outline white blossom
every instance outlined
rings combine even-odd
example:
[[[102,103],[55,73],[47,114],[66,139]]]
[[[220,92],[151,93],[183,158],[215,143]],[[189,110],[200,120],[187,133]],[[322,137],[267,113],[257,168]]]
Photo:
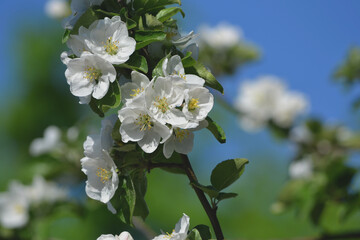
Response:
[[[92,23],[87,31],[85,30],[83,34],[79,31],[79,36],[84,39],[85,42],[91,52],[105,59],[113,64],[121,64],[127,61],[132,53],[135,51],[136,42],[133,38],[128,36],[128,30],[126,24],[121,20],[119,16],[115,16],[110,19],[106,17],[103,19],[97,20]]]
[[[178,84],[174,84],[174,81],[172,77],[162,78],[164,77],[158,77],[156,80],[151,82],[151,86],[149,86],[145,92],[146,107],[148,111],[150,116],[158,121],[163,124],[167,123],[175,126],[185,124],[188,122],[183,112],[176,108],[181,106],[184,100],[184,87]]]
[[[44,202],[51,203],[62,200],[66,199],[68,197],[68,193],[66,189],[58,186],[54,183],[52,182],[48,182],[41,176],[35,176],[31,185],[26,188],[26,196],[31,203],[32,204],[39,204]]]
[[[102,127],[99,135],[89,135],[84,143],[84,153],[85,157],[81,159],[82,170],[88,177],[85,190],[88,196],[93,199],[98,200],[104,203],[108,203],[115,193],[118,186],[119,181],[117,173],[117,168],[112,158],[110,157],[109,152],[113,142],[111,135],[113,127],[117,119],[116,115],[112,115],[102,120]]]
[[[240,122],[242,126],[245,130],[256,130],[267,124],[270,120],[281,127],[290,127],[298,116],[306,111],[307,105],[306,99],[301,95],[299,93],[288,91],[285,86],[279,78],[271,76],[263,76],[252,82],[250,81],[246,81],[240,85],[238,95],[235,104],[235,108],[241,113]]]
[[[312,134],[308,128],[304,125],[298,125],[300,126],[295,126],[295,127],[291,129],[289,139],[296,143],[306,143],[310,142],[313,138]]]
[[[38,156],[42,154],[48,153],[61,147],[62,146],[61,137],[61,132],[59,128],[55,126],[50,126],[45,129],[43,138],[37,138],[32,141],[30,145],[29,151],[32,156]]]
[[[135,100],[139,99],[140,98],[144,98],[144,92],[145,90],[148,86],[150,82],[146,75],[143,74],[136,71],[132,71],[131,76],[131,80],[133,81],[125,83],[121,88],[122,97],[123,101],[127,103],[128,104]]]
[[[289,167],[289,174],[291,178],[296,179],[307,179],[311,177],[313,173],[313,165],[311,157],[306,157],[306,158],[296,161],[292,162]]]
[[[96,99],[100,99],[104,97],[108,90],[110,83],[114,82],[116,78],[116,71],[112,64],[98,56],[92,54],[88,52],[83,52],[80,58],[71,59],[67,65],[67,70],[65,71],[65,75],[70,86],[70,90],[73,95],[80,97],[87,97],[91,95]]]
[[[187,154],[191,152],[193,147],[194,141],[194,131],[197,131],[208,126],[208,122],[205,120],[198,123],[195,125],[193,125],[197,127],[187,127],[185,126],[186,129],[175,127],[172,129],[172,133],[170,137],[165,141],[163,148],[163,153],[166,158],[170,158],[172,155],[174,151],[183,154]]]
[[[81,159],[82,171],[87,175],[88,179],[86,182],[86,186],[85,190],[87,195],[94,200],[98,200],[104,203],[108,203],[114,195],[119,183],[119,179],[117,173],[117,168],[113,160],[109,154],[106,150],[102,150],[102,152],[100,156],[91,155],[91,157],[85,157]],[[84,144],[84,148],[87,143],[86,141]],[[90,137],[86,140],[88,141]]]
[[[45,13],[51,18],[60,19],[68,16],[71,12],[69,4],[66,0],[48,0],[45,5]]]
[[[201,43],[204,43],[214,48],[220,48],[220,49],[224,48],[228,48],[238,44],[241,39],[243,34],[241,29],[239,27],[231,25],[227,23],[221,23],[214,27],[210,27],[205,25],[200,27],[199,30],[199,34],[201,39]]]
[[[170,233],[162,234],[152,239],[154,240],[184,240],[187,238],[189,226],[190,224],[190,218],[185,214],[183,214],[183,216],[177,223],[174,230],[173,230],[171,234]]]
[[[201,121],[205,119],[212,108],[214,103],[213,95],[209,92],[209,90],[203,87],[197,87],[189,90],[185,90],[185,103],[182,111],[185,115],[188,120],[195,121]]]
[[[100,237],[96,239],[99,240],[133,240],[133,239],[129,232],[125,231],[123,232],[119,235],[115,235],[115,236],[111,234],[105,234],[104,236],[104,234],[100,236]]]
[[[162,67],[163,73],[165,77],[170,76],[172,77],[172,81],[176,84],[183,84],[184,81],[185,83],[187,88],[190,88],[198,86],[203,86],[205,82],[205,80],[201,78],[196,75],[190,74],[185,74],[185,72],[180,56],[177,55],[173,56],[169,59],[165,58]]]
[[[16,228],[20,228],[26,225],[29,220],[29,207],[30,203],[26,196],[26,191],[25,186],[13,180],[10,185],[8,192],[0,194],[0,224],[4,227],[10,229]]]
[[[137,142],[144,152],[149,153],[154,152],[162,139],[162,142],[166,140],[170,136],[171,132],[169,128],[165,125],[160,123],[150,116],[146,109],[140,107],[136,108],[129,107],[125,107],[118,111],[118,116],[122,124],[121,125],[119,131],[122,137],[122,141],[126,143],[126,142],[130,141]]]

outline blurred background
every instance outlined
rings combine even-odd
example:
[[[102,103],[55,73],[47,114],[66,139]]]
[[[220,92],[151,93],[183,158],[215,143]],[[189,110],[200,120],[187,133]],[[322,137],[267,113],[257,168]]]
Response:
[[[323,0],[315,1],[252,1],[248,0],[234,1],[198,1],[182,0],[182,7],[187,16],[179,22],[181,32],[200,31],[206,25],[211,28],[223,24],[231,25],[238,29],[239,39],[250,52],[242,51],[248,57],[228,71],[213,70],[225,90],[225,96],[217,96],[218,102],[210,116],[222,126],[227,136],[227,143],[221,145],[206,131],[200,131],[196,136],[194,151],[189,156],[202,184],[208,184],[211,171],[221,160],[238,157],[248,158],[250,162],[239,182],[230,187],[230,191],[238,193],[238,197],[222,202],[219,207],[219,219],[226,237],[230,239],[285,239],[318,235],[323,232],[345,232],[359,229],[360,215],[357,210],[360,202],[357,197],[350,216],[344,219],[337,217],[341,210],[335,203],[321,213],[321,220],[317,222],[308,214],[293,208],[282,211],[284,207],[279,196],[289,180],[289,165],[299,152],[299,146],[285,137],[279,137],[273,132],[280,129],[268,125],[255,132],[243,128],[232,106],[236,100],[241,84],[264,75],[274,75],[281,79],[288,89],[302,93],[308,103],[308,107],[297,121],[305,121],[316,118],[324,126],[345,126],[352,134],[359,130],[359,112],[352,107],[360,93],[360,89],[355,85],[345,87],[334,80],[334,74],[345,60],[350,49],[360,45],[360,34],[358,30],[360,1],[347,1]],[[2,112],[0,116],[0,192],[5,192],[10,182],[15,179],[28,186],[36,175],[42,175],[49,179],[55,179],[64,186],[70,186],[71,204],[59,206],[53,210],[49,216],[32,223],[36,232],[32,239],[95,239],[102,233],[119,233],[126,227],[106,210],[106,206],[87,198],[84,191],[85,181],[79,162],[82,156],[82,144],[87,134],[99,132],[100,120],[87,106],[78,104],[78,99],[70,94],[64,75],[65,67],[60,60],[60,55],[67,47],[61,43],[63,31],[60,21],[46,14],[45,7],[48,0],[22,1],[0,1],[1,16],[0,63],[0,104]],[[191,226],[210,224],[185,176],[172,174],[155,169],[148,176],[148,191],[146,197],[150,211],[146,222],[157,234],[162,229],[170,232],[183,213],[189,214]],[[44,137],[44,130],[51,125],[57,126],[62,133],[61,138],[66,138],[67,149],[48,155],[30,154],[29,149],[33,139]],[[345,165],[357,170],[360,166],[359,154],[353,149],[346,156],[348,160]],[[359,174],[355,172],[346,186],[356,194],[360,188]],[[70,178],[56,174],[63,168],[69,171]],[[84,212],[80,206],[85,204],[90,211]],[[5,236],[9,233],[3,228],[0,232]],[[21,233],[17,238],[25,237]]]

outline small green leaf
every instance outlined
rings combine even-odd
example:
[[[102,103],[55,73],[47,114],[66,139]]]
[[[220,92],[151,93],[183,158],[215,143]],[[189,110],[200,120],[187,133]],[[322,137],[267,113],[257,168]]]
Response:
[[[66,29],[64,33],[62,38],[62,42],[63,44],[67,42],[70,36],[71,32],[71,30],[70,29]]]
[[[225,143],[226,141],[226,137],[224,132],[222,128],[214,121],[209,117],[207,117],[206,120],[208,121],[208,125],[207,128],[214,136],[220,143]]]
[[[125,63],[123,64],[117,65],[117,67],[121,67],[133,70],[140,71],[144,73],[147,73],[148,71],[148,65],[145,57],[136,53],[135,53],[131,55],[129,60]]]
[[[194,229],[192,229],[189,235],[188,235],[186,239],[193,240],[202,240],[201,236],[199,232],[195,227]]]
[[[137,25],[136,21],[135,21],[132,19],[128,17],[128,13],[126,8],[122,8],[120,11],[120,15],[122,20],[126,22],[128,30],[135,28]]]
[[[162,67],[164,60],[170,56],[170,52],[169,54],[160,60],[153,70],[152,75],[153,79],[155,77],[161,76],[163,77],[164,75]]]
[[[215,198],[219,201],[224,200],[224,199],[233,198],[237,196],[239,194],[235,193],[228,193],[220,192],[218,196]]]
[[[192,57],[191,58],[192,52],[187,52],[186,56],[183,58],[182,59],[182,63],[184,68],[186,68],[194,66],[196,63],[196,59],[195,61]]]
[[[162,29],[163,27],[162,21],[161,23],[155,16],[154,16],[150,14],[145,14],[146,25],[150,28],[153,29]]]
[[[120,135],[119,129],[121,125],[121,123],[119,119],[118,118],[113,128],[112,133],[111,135],[113,140],[116,142],[121,142],[122,140],[121,133]]]
[[[196,228],[201,236],[201,239],[207,240],[212,238],[211,232],[209,227],[205,225],[201,224],[194,227],[195,230]]]
[[[95,12],[103,15],[107,17],[110,17],[111,18],[115,16],[119,16],[120,15],[119,13],[109,12],[105,11],[101,9],[96,9]]]
[[[149,214],[149,210],[146,202],[144,198],[147,190],[147,181],[145,173],[142,171],[135,174],[134,173],[133,180],[136,193],[136,202],[134,212],[134,216],[139,216],[143,218],[144,221]]]
[[[123,222],[131,225],[132,223],[131,222],[135,207],[136,199],[136,193],[132,180],[129,176],[122,176],[119,182],[122,183],[122,184],[117,191],[119,192],[119,197],[120,199],[117,211],[119,213],[117,213],[119,217]]]
[[[104,117],[104,113],[108,111],[109,109],[113,108],[117,108],[121,103],[121,94],[120,87],[118,81],[114,81],[114,82],[110,84],[109,89],[106,95],[101,99],[100,100],[92,98],[89,104],[92,110],[96,113],[101,117]]]
[[[245,168],[245,163],[246,165],[249,161],[246,159],[242,159],[238,158],[236,159],[232,159],[224,161],[218,164],[213,170],[211,176],[211,184],[219,191],[227,187],[237,180],[242,174]]]
[[[205,186],[199,183],[195,182],[191,183],[193,187],[195,187],[201,190],[207,194],[211,198],[216,198],[218,196],[219,192],[219,191],[214,188],[214,187],[210,185],[211,186]]]
[[[83,13],[79,19],[78,19],[71,32],[71,34],[78,34],[78,31],[81,26],[87,28],[91,25],[94,21],[99,19],[99,17],[95,10],[93,8],[89,8],[84,14]]]
[[[136,148],[136,144],[132,143],[127,143],[121,146],[119,146],[113,147],[113,149],[119,152],[131,152],[135,150]]]
[[[153,42],[166,40],[165,39],[166,37],[166,33],[162,31],[158,31],[154,30],[153,31],[149,30],[145,30],[141,31],[142,30],[135,32],[135,40],[137,41],[136,50],[137,50],[144,47]]]
[[[156,17],[160,22],[164,22],[169,19],[173,16],[179,12],[181,13],[183,17],[185,17],[185,13],[183,12],[181,8],[177,7],[169,7],[171,8],[167,8],[160,11],[158,13],[156,16]]]
[[[195,64],[190,67],[186,67],[184,71],[188,74],[193,74],[197,75],[205,80],[205,85],[206,85],[216,90],[217,90],[223,94],[224,94],[224,90],[222,86],[216,79],[212,73],[202,64],[200,62],[196,62]]]

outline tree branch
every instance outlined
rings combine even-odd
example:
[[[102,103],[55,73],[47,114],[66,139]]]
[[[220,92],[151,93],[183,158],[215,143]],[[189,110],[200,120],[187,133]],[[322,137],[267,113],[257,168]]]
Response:
[[[217,240],[223,240],[224,238],[221,227],[216,215],[216,208],[212,208],[209,203],[203,191],[195,187],[193,187],[193,188],[203,207],[208,216],[214,230]],[[190,181],[190,183],[198,182],[197,178],[192,168],[191,164],[187,155],[181,154],[181,155],[184,165],[186,173]]]

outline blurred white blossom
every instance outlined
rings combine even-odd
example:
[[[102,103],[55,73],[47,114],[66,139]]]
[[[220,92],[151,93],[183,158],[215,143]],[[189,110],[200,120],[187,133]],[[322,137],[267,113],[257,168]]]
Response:
[[[71,14],[71,10],[68,1],[64,0],[48,0],[45,5],[45,14],[51,18],[57,19],[61,19],[66,17]]]
[[[311,177],[313,173],[313,165],[311,157],[307,157],[300,160],[294,161],[290,164],[289,169],[289,176],[294,179],[307,179]]]
[[[307,99],[301,94],[296,92],[288,91],[285,85],[279,78],[272,76],[263,76],[253,81],[246,81],[240,85],[237,97],[235,103],[235,108],[241,113],[240,120],[241,126],[246,130],[251,131],[256,130],[266,125],[269,121],[273,121],[277,125],[285,128],[290,127],[298,116],[306,111],[308,104]]]
[[[204,25],[199,28],[200,44],[206,44],[213,48],[228,48],[233,46],[239,43],[239,42],[242,38],[243,34],[241,29],[239,27],[231,25],[227,23],[219,23],[218,25],[214,27],[209,27],[211,26]]]
[[[37,138],[35,139],[31,142],[29,151],[32,156],[38,156],[42,154],[48,153],[52,151],[61,147],[62,146],[61,137],[61,132],[59,128],[55,126],[50,126],[45,129],[43,138]]]
[[[104,234],[100,236],[100,237],[96,239],[99,240],[133,240],[133,239],[130,233],[126,231],[123,232],[119,235],[115,235],[115,236],[111,234],[105,234],[104,236]]]

